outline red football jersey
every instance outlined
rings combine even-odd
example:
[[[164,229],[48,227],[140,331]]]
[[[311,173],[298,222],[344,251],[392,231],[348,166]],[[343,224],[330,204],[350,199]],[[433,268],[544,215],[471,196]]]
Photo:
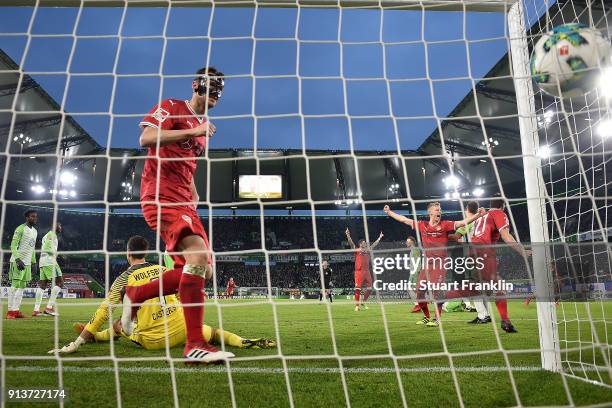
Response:
[[[365,271],[369,272],[370,260],[370,255],[368,251],[364,252],[360,251],[362,250],[357,250],[355,253],[355,271]]]
[[[501,229],[509,227],[509,222],[507,216],[503,210],[499,209],[493,209],[488,211],[485,215],[477,219],[474,223],[473,236],[471,240],[472,243],[484,245],[485,244],[489,245],[494,244],[499,240]]]
[[[231,281],[233,282],[228,282],[227,285],[227,290],[230,291],[228,290],[233,290],[235,286],[235,282]]]
[[[182,142],[178,142],[157,148],[153,147],[148,148],[148,157],[145,162],[141,183],[141,201],[154,201],[158,198],[160,202],[177,202],[187,203],[193,200],[190,187],[197,164],[196,158],[204,152],[206,145],[206,139],[203,135]],[[198,117],[187,100],[166,99],[154,107],[140,123],[141,128],[148,126],[158,129],[169,130],[179,130],[197,127],[205,121],[203,117]],[[161,160],[159,187],[159,196],[157,197],[157,180],[158,160],[155,156],[162,158],[185,158],[173,161]]]
[[[425,253],[429,257],[446,257],[447,255],[446,247],[448,243],[448,233],[454,231],[455,229],[454,221],[446,221],[444,220],[435,225],[431,225],[428,221],[418,221],[417,223]],[[444,247],[444,248],[435,250],[431,249],[438,247]]]

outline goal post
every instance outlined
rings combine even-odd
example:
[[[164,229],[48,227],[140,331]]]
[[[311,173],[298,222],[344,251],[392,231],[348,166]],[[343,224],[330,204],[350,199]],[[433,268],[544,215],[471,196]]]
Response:
[[[528,45],[526,35],[527,31],[522,1],[518,1],[509,9],[508,20],[512,72],[515,87],[520,137],[523,156],[523,170],[525,177],[526,196],[529,220],[530,241],[532,245],[533,273],[536,290],[538,322],[541,352],[541,362],[544,369],[557,372],[561,370],[561,362],[556,313],[552,290],[552,277],[548,270],[549,255],[545,243],[549,242],[545,197],[547,193],[542,174],[541,162],[538,155],[539,139],[535,108],[533,83],[530,75]]]

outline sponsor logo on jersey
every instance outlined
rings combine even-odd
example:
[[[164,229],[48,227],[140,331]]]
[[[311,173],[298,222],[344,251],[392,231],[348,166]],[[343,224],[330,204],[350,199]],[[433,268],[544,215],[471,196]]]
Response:
[[[192,220],[189,216],[185,215],[182,215],[181,218],[186,222],[191,225],[192,225]]]
[[[161,107],[157,107],[159,108],[154,112],[152,116],[160,123],[165,121],[166,119],[170,114],[170,113]]]

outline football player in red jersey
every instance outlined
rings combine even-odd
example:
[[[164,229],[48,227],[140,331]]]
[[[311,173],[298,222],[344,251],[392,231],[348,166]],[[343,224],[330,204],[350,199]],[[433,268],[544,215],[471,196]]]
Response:
[[[233,298],[233,295],[235,287],[235,283],[233,277],[230,277],[229,281],[228,281],[226,289],[226,293],[228,298]]]
[[[448,234],[456,229],[469,224],[483,215],[486,211],[480,207],[478,213],[463,220],[457,221],[441,220],[442,211],[439,202],[432,202],[427,205],[429,221],[416,221],[392,211],[387,204],[384,208],[384,212],[393,219],[409,226],[414,229],[418,228],[427,262],[419,273],[417,281],[417,299],[420,300],[419,305],[425,317],[416,323],[432,327],[437,326],[442,309],[443,301],[437,302],[437,317],[432,321],[427,302],[423,300],[427,291],[422,289],[423,284],[432,283],[437,284],[444,283],[446,279],[446,270],[443,266],[447,257]],[[436,290],[433,297],[437,297]]]
[[[377,240],[368,247],[367,242],[363,239],[359,240],[359,249],[355,253],[355,270],[354,274],[355,284],[355,311],[359,311],[360,307],[367,310],[368,308],[365,304],[371,293],[373,284],[372,277],[370,269],[371,255],[370,251],[376,247],[384,236],[382,232],[381,232]],[[349,229],[347,228],[345,232],[348,242],[352,249],[356,249],[356,245],[351,238]],[[361,297],[361,287],[365,288],[363,297]]]
[[[493,199],[490,203],[490,209],[486,214],[475,222],[471,241],[473,245],[473,255],[475,258],[479,257],[483,259],[484,266],[480,272],[482,282],[483,281],[499,280],[497,265],[496,248],[492,246],[497,243],[500,238],[519,254],[523,257],[527,257],[531,253],[525,250],[514,238],[509,231],[509,222],[507,216],[504,211],[504,201],[501,199]],[[508,333],[513,333],[517,331],[512,324],[508,316],[507,305],[507,300],[503,297],[495,302],[502,321],[501,328]]]
[[[206,67],[197,71],[196,76],[192,83],[192,95],[190,100],[166,99],[157,104],[140,123],[141,130],[140,146],[148,148],[148,156],[145,162],[141,183],[141,206],[145,220],[152,229],[159,233],[175,263],[173,269],[164,273],[159,280],[141,286],[127,287],[123,301],[122,328],[126,334],[131,335],[137,305],[149,299],[178,292],[183,305],[187,337],[183,356],[191,363],[217,363],[234,356],[230,353],[220,351],[205,342],[202,334],[204,291],[205,280],[212,277],[212,256],[206,233],[196,211],[199,198],[194,180],[198,157],[205,151],[207,139],[214,135],[216,128],[207,118],[207,112],[216,106],[224,89],[224,75],[213,67]]]

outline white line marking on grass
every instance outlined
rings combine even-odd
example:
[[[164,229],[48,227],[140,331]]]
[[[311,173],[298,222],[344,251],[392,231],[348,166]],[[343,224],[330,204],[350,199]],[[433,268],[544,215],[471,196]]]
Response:
[[[231,367],[231,372],[236,373],[279,374],[284,374],[283,368],[263,367]],[[291,373],[330,374],[340,373],[340,369],[332,367],[325,368],[315,367],[289,367],[287,371]],[[62,369],[65,372],[75,372],[80,373],[91,372],[114,373],[114,367],[91,367],[69,366],[64,365]],[[5,370],[17,372],[57,372],[57,367],[43,366],[18,366],[12,367],[8,366]],[[119,367],[120,372],[145,373],[169,373],[171,369],[160,367],[125,367]],[[438,373],[451,372],[450,367],[416,367],[414,368],[400,368],[399,371],[405,373]],[[344,373],[394,373],[397,371],[393,368],[375,367],[362,367],[360,368],[345,368]],[[455,372],[508,372],[507,367],[455,367]],[[544,372],[543,368],[532,366],[520,366],[511,368],[513,372],[535,372],[540,371]],[[227,373],[227,368],[222,367],[209,367],[202,369],[208,372],[212,372]],[[196,372],[202,370],[197,368],[186,368],[176,367],[174,370],[178,372]]]

